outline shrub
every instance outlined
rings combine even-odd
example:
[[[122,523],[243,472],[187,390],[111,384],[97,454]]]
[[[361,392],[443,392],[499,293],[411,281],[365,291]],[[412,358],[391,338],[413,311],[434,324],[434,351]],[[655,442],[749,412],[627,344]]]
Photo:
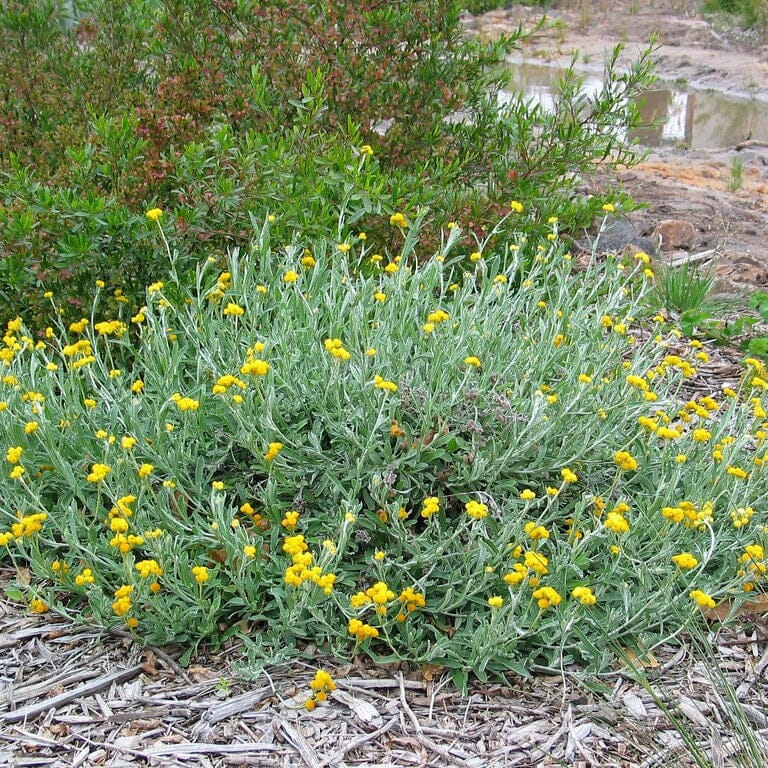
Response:
[[[703,7],[705,11],[735,15],[745,27],[758,30],[764,34],[768,29],[768,10],[764,0],[706,0]]]
[[[575,178],[601,159],[631,162],[635,155],[620,139],[638,119],[631,97],[650,79],[647,53],[627,75],[609,65],[604,92],[587,99],[573,73],[565,77],[563,94],[553,115],[517,100],[499,116],[495,96],[508,79],[500,64],[519,38],[518,34],[492,45],[465,37],[459,24],[459,0],[421,0],[409,3],[289,2],[180,2],[83,0],[73,16],[53,1],[44,3],[9,2],[0,13],[7,42],[0,50],[0,80],[3,90],[0,139],[0,238],[0,294],[11,307],[42,317],[46,306],[30,300],[55,281],[63,310],[73,316],[91,299],[94,274],[138,304],[136,276],[161,279],[164,259],[141,236],[141,212],[158,203],[174,213],[179,251],[192,262],[210,255],[223,259],[227,248],[248,245],[251,215],[280,214],[276,225],[287,238],[294,227],[324,230],[343,208],[378,251],[394,247],[388,230],[379,226],[381,211],[432,209],[423,226],[423,241],[436,249],[443,223],[458,219],[481,239],[491,232],[512,199],[523,201],[534,222],[556,214],[566,230],[588,225],[602,201],[574,197]],[[358,161],[360,147],[372,147],[375,159],[361,172]],[[29,77],[17,77],[20,62]]]
[[[0,541],[13,561],[30,563],[34,610],[54,609],[95,624],[128,626],[147,642],[195,643],[245,631],[264,654],[310,641],[339,656],[364,651],[375,657],[446,665],[463,684],[468,668],[476,674],[577,660],[602,669],[612,640],[650,645],[675,630],[673,604],[686,613],[764,583],[766,531],[761,502],[766,491],[760,391],[767,386],[760,363],[749,360],[741,391],[686,401],[680,389],[706,355],[651,317],[649,335],[637,327],[654,276],[644,263],[596,262],[577,274],[552,220],[549,238],[515,237],[500,250],[481,243],[467,255],[459,227],[444,228],[441,248],[430,258],[418,240],[420,222],[397,212],[384,221],[401,245],[389,261],[372,252],[363,240],[274,240],[266,220],[247,253],[232,253],[225,272],[209,259],[199,265],[191,291],[171,276],[148,287],[145,308],[132,316],[102,315],[101,294],[81,322],[48,330],[37,344],[20,319],[9,322],[5,340],[0,446],[6,452]],[[148,214],[165,241],[166,219],[158,208]]]

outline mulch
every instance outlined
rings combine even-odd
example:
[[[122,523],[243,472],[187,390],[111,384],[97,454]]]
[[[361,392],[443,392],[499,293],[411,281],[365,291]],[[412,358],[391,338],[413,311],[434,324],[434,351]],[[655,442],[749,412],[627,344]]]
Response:
[[[618,668],[599,677],[600,690],[575,669],[473,685],[463,697],[440,669],[405,670],[321,659],[312,664],[299,661],[247,671],[239,641],[216,653],[203,653],[182,670],[169,649],[143,647],[126,633],[105,632],[50,615],[29,615],[19,605],[0,600],[0,765],[28,768],[35,766],[305,766],[309,768],[342,768],[346,766],[464,766],[468,768],[553,766],[639,768],[694,765],[679,732],[630,670]],[[768,750],[768,622],[763,615],[711,635],[711,653],[717,664],[702,658],[685,639],[656,649],[639,661],[654,690],[718,766],[733,766],[740,747],[740,720],[726,691],[729,684],[751,729]],[[311,713],[302,706],[311,693],[308,684],[318,666],[332,672],[339,687]],[[0,584],[14,575],[7,570]]]

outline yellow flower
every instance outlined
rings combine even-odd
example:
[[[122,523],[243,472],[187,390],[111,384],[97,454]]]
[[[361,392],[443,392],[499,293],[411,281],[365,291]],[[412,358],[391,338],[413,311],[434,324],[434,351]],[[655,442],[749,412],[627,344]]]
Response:
[[[637,470],[638,466],[637,460],[627,451],[619,451],[614,454],[614,461],[622,470],[629,471]]]
[[[351,248],[351,244],[347,243],[340,243],[338,244],[337,245],[337,249],[343,254],[345,254],[349,252]]]
[[[327,691],[332,692],[336,689],[336,685],[330,674],[322,670],[318,670],[315,675],[314,679],[309,684],[311,689],[316,692]]]
[[[284,446],[281,442],[270,442],[267,453],[264,455],[264,459],[269,462],[273,461]]]
[[[136,437],[130,436],[125,436],[121,438],[121,447],[126,450],[131,450],[135,445],[137,441]]]
[[[151,474],[154,469],[153,465],[149,463],[142,463],[138,470],[138,476],[141,478],[146,478]]]
[[[24,431],[26,434],[30,434],[34,432],[38,429],[39,425],[36,421],[30,421],[25,424]]]
[[[196,582],[200,584],[204,583],[210,578],[207,566],[194,566],[191,570]]]
[[[229,302],[223,311],[223,315],[235,317],[236,316],[242,316],[245,312],[244,308],[233,302]]]
[[[324,348],[334,357],[345,361],[349,360],[351,356],[348,350],[343,346],[343,342],[338,338],[327,338],[324,342]]]
[[[199,401],[189,397],[182,397],[179,393],[174,393],[170,399],[177,405],[178,409],[183,412],[195,410],[199,409]]]
[[[148,578],[154,576],[159,576],[163,575],[163,570],[157,562],[156,560],[152,559],[138,561],[135,565],[135,568],[138,572],[141,578]]]
[[[487,599],[487,603],[491,608],[496,609],[501,608],[504,602],[503,598],[499,596],[493,596]]]
[[[378,374],[374,378],[374,388],[385,390],[385,391],[396,392],[398,388],[397,384],[391,381],[386,380]]]
[[[445,310],[439,309],[428,314],[427,318],[428,322],[435,324],[446,321],[446,320],[450,319],[450,315]]]
[[[299,520],[299,512],[295,510],[288,510],[281,521],[282,526],[289,530],[293,530],[296,526]]]
[[[258,359],[254,359],[245,363],[240,369],[240,373],[246,375],[264,376],[270,370],[270,365],[265,361]]]
[[[524,581],[528,573],[527,567],[523,564],[519,563],[515,563],[511,572],[506,573],[503,577],[504,582],[509,585],[514,586],[518,585]]]
[[[740,528],[749,524],[751,518],[754,514],[754,509],[751,507],[740,507],[731,511],[731,515],[733,527]]]
[[[48,605],[43,601],[39,599],[34,599],[29,603],[29,607],[32,612],[40,614],[48,612],[50,610]]]
[[[74,579],[75,585],[80,586],[85,586],[94,583],[95,580],[92,569],[88,568],[84,568]]]
[[[605,521],[605,527],[617,534],[622,534],[629,531],[629,525],[625,517],[621,514],[615,511],[612,511],[607,514]]]
[[[348,629],[349,633],[356,637],[357,641],[361,642],[369,638],[375,638],[379,636],[379,632],[376,628],[364,623],[358,619],[354,618],[349,620]]]
[[[550,537],[549,531],[545,527],[532,522],[525,523],[524,529],[525,533],[533,540],[539,540],[546,539]]]
[[[689,597],[697,603],[701,608],[715,608],[716,604],[712,597],[703,591],[697,589],[689,592]]]
[[[113,335],[118,338],[122,337],[125,333],[127,329],[126,325],[120,321],[116,320],[111,321],[105,321],[94,324],[94,328],[100,336],[106,336]]]
[[[597,602],[596,597],[589,587],[580,586],[573,589],[571,593],[572,597],[579,600],[584,605],[592,605]]]
[[[438,497],[428,497],[423,500],[422,505],[421,517],[428,518],[432,516],[438,512],[440,504]]]
[[[464,364],[471,367],[481,367],[482,363],[479,358],[473,356],[469,356],[464,359]]]
[[[407,226],[407,222],[405,216],[401,213],[393,213],[390,218],[390,225],[399,227],[403,228]]]
[[[553,339],[552,343],[556,347],[563,345],[568,339],[562,334],[558,333]]]
[[[539,575],[546,575],[548,572],[548,558],[540,552],[528,551],[524,554],[523,564],[525,568],[529,568],[534,571]]]
[[[574,483],[578,481],[578,477],[573,471],[566,467],[566,468],[561,469],[560,473],[564,483]]]
[[[126,595],[118,598],[113,602],[112,607],[114,613],[118,616],[124,615],[130,611],[132,607],[132,602],[130,596]]]
[[[373,295],[374,300],[380,303],[381,303],[385,302],[387,297],[385,293],[381,291],[376,291]]]
[[[554,589],[550,587],[545,586],[537,589],[532,593],[532,597],[536,600],[539,608],[543,610],[553,606],[559,605],[562,601],[561,595]]]
[[[671,560],[681,569],[684,570],[693,568],[698,565],[698,561],[694,556],[687,552],[683,552],[672,556]]]
[[[156,207],[146,211],[146,217],[153,222],[157,222],[161,217],[163,213],[162,209]]]
[[[474,500],[470,500],[465,505],[465,509],[468,516],[474,519],[482,519],[488,516],[488,509],[487,505],[478,502]]]
[[[647,391],[649,387],[648,383],[644,378],[631,374],[626,377],[626,381],[629,385],[642,391]]]
[[[221,481],[213,481],[211,485],[214,490],[222,491],[225,487],[225,484]]]
[[[524,207],[520,202],[516,200],[512,200],[510,203],[510,209],[516,213],[523,213]]]
[[[610,203],[605,203],[607,204],[602,205],[602,210],[606,212],[615,212],[615,207],[614,205]]]
[[[88,482],[96,483],[104,480],[109,472],[111,472],[111,467],[105,464],[99,463],[94,463],[92,466],[91,471],[86,478]]]
[[[536,498],[536,494],[530,489],[524,489],[518,496],[523,500],[532,500]]]
[[[20,446],[15,447],[10,447],[7,452],[6,457],[6,461],[12,464],[18,464],[24,449]]]

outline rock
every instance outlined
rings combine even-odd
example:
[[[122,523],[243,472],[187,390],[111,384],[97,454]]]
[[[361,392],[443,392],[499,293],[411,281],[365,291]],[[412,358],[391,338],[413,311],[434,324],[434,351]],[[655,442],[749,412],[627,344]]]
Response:
[[[694,226],[689,221],[678,219],[669,219],[661,222],[656,228],[653,233],[653,240],[660,243],[660,250],[664,252],[681,249],[690,249],[697,232]]]
[[[736,256],[732,258],[726,258],[717,266],[717,276],[734,287],[745,285],[758,285],[762,286],[768,284],[768,271],[762,262],[749,256]]]

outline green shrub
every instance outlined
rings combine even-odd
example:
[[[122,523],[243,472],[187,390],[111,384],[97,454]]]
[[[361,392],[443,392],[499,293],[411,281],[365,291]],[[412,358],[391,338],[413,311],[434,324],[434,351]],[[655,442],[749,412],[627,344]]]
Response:
[[[737,16],[744,27],[757,29],[764,33],[768,30],[768,9],[764,0],[706,0],[703,6],[705,11],[722,13]]]
[[[644,320],[656,328],[644,335],[636,327],[654,277],[643,263],[596,262],[576,274],[553,221],[549,239],[518,235],[498,250],[481,243],[468,255],[458,227],[444,228],[442,247],[430,258],[419,240],[420,222],[397,212],[384,222],[400,245],[391,259],[383,259],[359,239],[275,240],[266,220],[249,252],[233,252],[224,272],[209,259],[200,264],[190,291],[173,274],[147,288],[146,307],[132,317],[103,313],[100,293],[80,323],[49,330],[37,344],[19,320],[10,321],[4,341],[0,442],[4,455],[0,540],[13,562],[30,564],[32,610],[54,609],[98,625],[126,624],[147,642],[194,644],[246,630],[264,655],[310,641],[341,657],[363,650],[374,657],[445,664],[462,684],[469,669],[476,674],[577,660],[602,669],[612,640],[651,644],[675,630],[673,604],[685,613],[764,582],[765,492],[761,364],[752,360],[740,392],[682,403],[679,389],[705,355],[694,343],[672,356],[659,318]],[[158,210],[148,212],[163,236],[174,224]]]
[[[499,117],[494,96],[509,78],[500,66],[518,35],[491,45],[467,38],[459,27],[459,0],[421,0],[409,3],[289,2],[182,2],[82,0],[68,17],[65,3],[10,2],[0,12],[0,26],[8,42],[0,50],[0,119],[5,130],[0,132],[0,295],[5,301],[3,321],[19,309],[42,320],[46,307],[35,299],[54,283],[64,311],[72,316],[92,297],[93,276],[98,276],[138,307],[136,277],[161,278],[164,257],[147,246],[140,223],[144,210],[156,204],[174,213],[174,246],[192,262],[211,255],[223,259],[227,248],[248,245],[251,215],[277,214],[281,237],[289,238],[292,229],[324,231],[343,209],[354,217],[344,223],[368,234],[370,245],[382,253],[394,247],[389,230],[378,225],[380,211],[431,209],[421,236],[430,249],[438,247],[442,225],[456,219],[482,240],[492,230],[513,199],[524,202],[532,227],[556,214],[565,230],[589,224],[602,201],[574,196],[578,173],[587,173],[597,159],[631,162],[635,154],[621,143],[622,129],[638,120],[631,96],[650,79],[647,54],[625,75],[609,63],[604,92],[588,99],[580,92],[578,77],[568,75],[554,115],[518,100]],[[371,146],[374,158],[361,169],[359,150]],[[384,135],[376,129],[382,120],[394,120]]]

